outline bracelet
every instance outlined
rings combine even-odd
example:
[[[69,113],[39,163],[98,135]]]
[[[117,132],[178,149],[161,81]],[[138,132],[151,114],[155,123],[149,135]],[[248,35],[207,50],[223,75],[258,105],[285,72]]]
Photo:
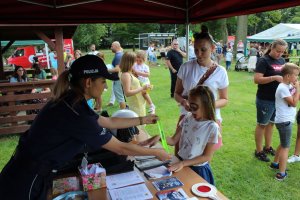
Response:
[[[138,125],[142,125],[143,123],[142,117],[139,117],[139,120],[140,124]]]

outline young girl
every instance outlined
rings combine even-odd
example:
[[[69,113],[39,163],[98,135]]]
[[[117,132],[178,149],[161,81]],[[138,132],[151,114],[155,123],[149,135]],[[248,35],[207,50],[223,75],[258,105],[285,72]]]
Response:
[[[146,90],[150,88],[150,84],[146,84],[143,86],[141,86],[139,81],[133,74],[133,65],[135,64],[136,58],[136,54],[133,52],[125,52],[122,57],[119,65],[122,73],[120,78],[125,96],[126,96],[126,102],[129,107],[129,109],[133,111],[139,115],[137,116],[144,116],[146,115],[145,106],[145,100],[142,94],[147,91]],[[144,128],[144,126],[138,126],[140,133],[137,137],[137,140],[140,141],[144,140],[148,138],[148,134],[146,132]]]
[[[139,50],[136,54],[136,63],[133,68],[133,73],[137,75],[137,77],[143,86],[145,84],[150,84],[150,80],[149,79],[150,73],[149,68],[145,63],[146,58],[146,54],[143,50]],[[148,113],[153,114],[155,114],[155,106],[152,101],[150,95],[146,92],[145,92],[142,94],[144,98],[149,105],[150,106],[148,112]]]
[[[178,154],[181,161],[173,164],[172,163],[168,170],[177,172],[186,166],[188,166],[203,178],[210,184],[214,185],[214,178],[209,163],[215,150],[214,146],[218,141],[219,128],[215,118],[215,101],[214,96],[210,89],[206,86],[200,85],[190,90],[188,100],[190,107],[190,112],[188,112],[180,122],[177,128],[176,133],[173,137],[167,137],[167,143],[170,145],[175,145],[179,140],[179,149]],[[159,136],[156,136],[146,141],[146,143],[142,142],[141,145],[150,145],[151,146],[159,140]]]

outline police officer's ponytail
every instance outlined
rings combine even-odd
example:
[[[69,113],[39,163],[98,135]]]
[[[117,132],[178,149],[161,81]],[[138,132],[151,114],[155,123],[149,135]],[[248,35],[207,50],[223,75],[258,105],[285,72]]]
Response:
[[[65,95],[69,89],[70,87],[70,82],[69,78],[70,74],[68,69],[61,74],[59,76],[54,87],[53,94],[53,101],[57,101],[55,102],[62,100]]]

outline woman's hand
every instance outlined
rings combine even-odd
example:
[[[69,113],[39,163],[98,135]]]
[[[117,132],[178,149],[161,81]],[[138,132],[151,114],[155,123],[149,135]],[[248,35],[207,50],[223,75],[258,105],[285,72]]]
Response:
[[[171,155],[167,153],[164,149],[158,148],[154,150],[156,151],[155,155],[159,160],[164,161],[169,160],[173,157]]]
[[[181,161],[170,165],[168,169],[170,171],[178,172],[179,171],[184,167],[184,165],[183,161]]]
[[[151,147],[157,144],[157,143],[160,139],[160,137],[161,136],[158,135],[154,136],[144,141],[137,143],[142,146],[148,146],[148,144],[150,148]]]
[[[142,118],[143,122],[142,124],[155,124],[158,120],[159,119],[157,115],[153,114],[150,114]]]
[[[180,102],[180,105],[184,107],[186,111],[189,111],[190,110],[190,106],[189,105],[188,100],[184,99]]]

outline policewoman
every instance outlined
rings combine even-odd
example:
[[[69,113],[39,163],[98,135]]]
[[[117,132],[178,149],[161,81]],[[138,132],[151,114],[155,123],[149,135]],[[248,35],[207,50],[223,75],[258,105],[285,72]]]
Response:
[[[114,79],[109,73],[103,61],[99,57],[92,55],[87,55],[75,60],[69,71],[64,71],[59,77],[54,88],[54,98],[44,106],[35,119],[29,130],[20,136],[18,145],[14,154],[3,169],[0,175],[0,200],[45,200],[48,189],[51,187],[53,173],[56,169],[63,165],[70,160],[87,145],[93,150],[97,150],[103,148],[122,155],[153,155],[162,160],[166,160],[171,157],[162,149],[152,149],[146,148],[130,143],[122,143],[110,134],[103,131],[103,128],[114,129],[133,127],[137,125],[157,123],[157,116],[153,115],[149,115],[144,117],[128,118],[108,118],[97,115],[87,104],[87,100],[98,97],[101,95],[106,85],[106,79]]]

